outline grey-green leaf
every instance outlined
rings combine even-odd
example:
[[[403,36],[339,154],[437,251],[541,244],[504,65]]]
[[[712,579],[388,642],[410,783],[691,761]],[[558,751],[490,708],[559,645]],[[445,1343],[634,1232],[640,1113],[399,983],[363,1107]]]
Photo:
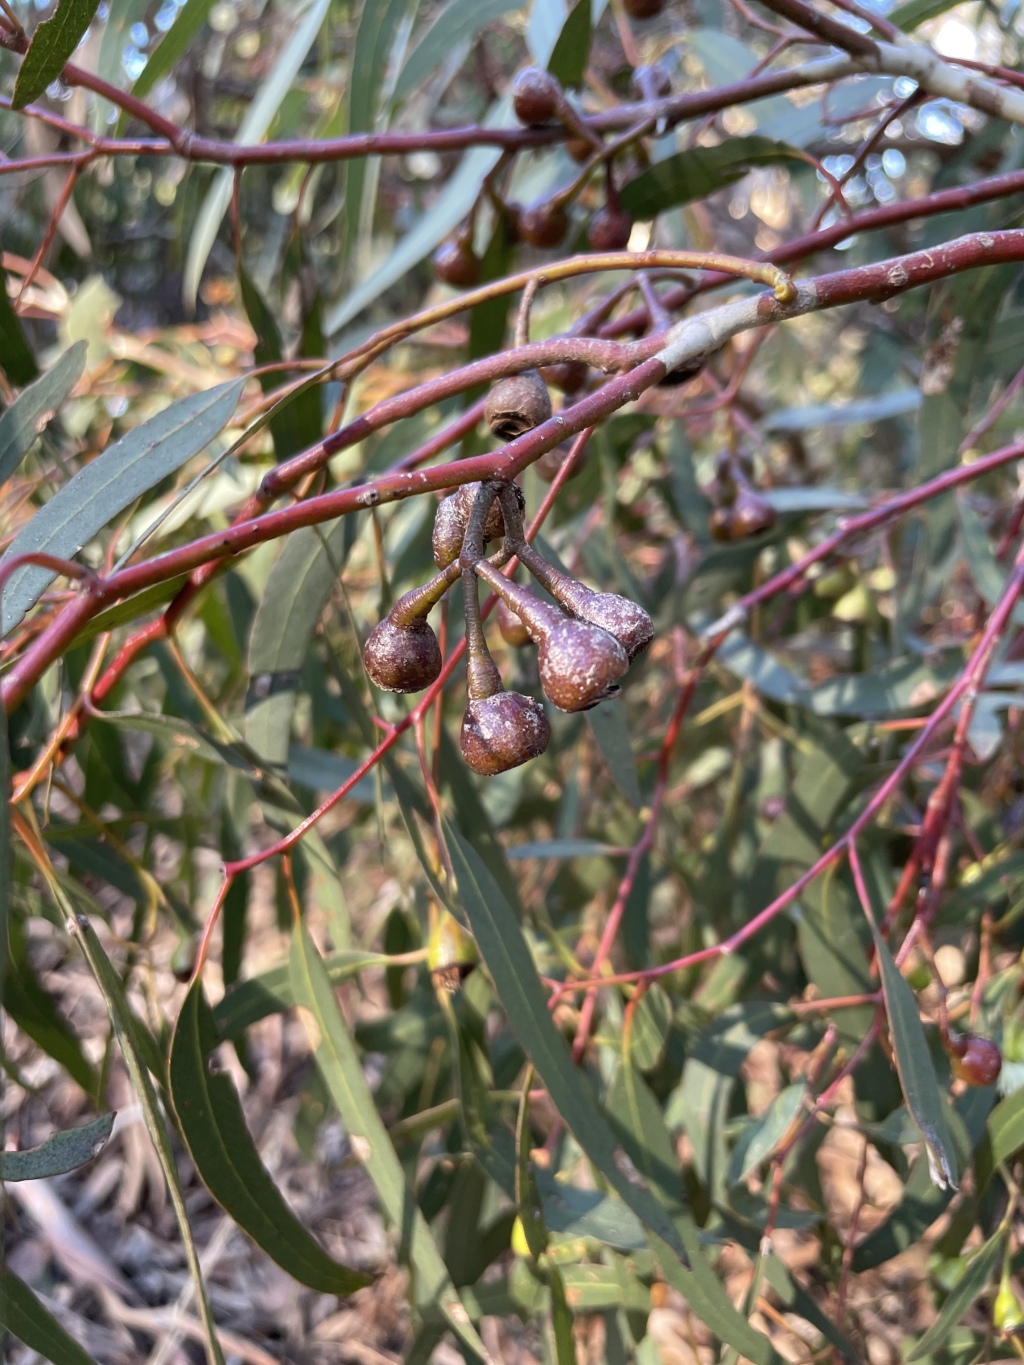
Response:
[[[171,1097],[183,1137],[203,1182],[221,1205],[269,1256],[296,1280],[323,1293],[346,1295],[370,1283],[371,1278],[333,1260],[295,1217],[262,1162],[246,1124],[239,1098],[229,1075],[210,1073],[202,1035],[203,1015],[207,1010],[198,979],[191,987],[182,1006],[172,1040],[168,1072]]]
[[[39,1146],[23,1151],[0,1152],[0,1181],[20,1181],[47,1178],[74,1170],[96,1157],[105,1145],[111,1133],[115,1115],[108,1113],[89,1123],[77,1128],[54,1133]]]
[[[646,1185],[634,1184],[619,1165],[621,1149],[584,1078],[576,1068],[563,1038],[555,1029],[532,958],[512,909],[474,848],[447,822],[443,822],[443,835],[452,863],[462,904],[512,1027],[563,1117],[587,1156],[643,1223],[685,1260],[685,1253],[675,1229]]]
[[[230,420],[245,381],[244,377],[183,398],[131,431],[82,469],[43,506],[15,538],[0,564],[33,550],[68,558],[76,554],[96,533],[143,494],[205,448]],[[29,565],[12,574],[3,595],[2,633],[6,635],[24,616],[55,576],[50,570]]]
[[[55,1365],[96,1365],[92,1359],[65,1330],[49,1312],[23,1281],[7,1268],[0,1268],[0,1328],[4,1328],[44,1359]]]
[[[803,159],[793,147],[761,135],[753,135],[731,139],[714,147],[694,147],[658,161],[623,186],[619,194],[624,207],[637,218],[651,218],[668,208],[703,198],[738,179],[754,166]]]
[[[86,341],[78,341],[63,354],[47,372],[22,392],[16,400],[0,416],[0,485],[6,482],[59,409],[84,370],[87,347]]]
[[[423,32],[404,64],[396,82],[391,101],[396,105],[402,101],[430,76],[449,57],[459,44],[471,42],[483,27],[505,14],[523,9],[523,0],[453,0]]]
[[[913,991],[899,970],[887,945],[873,923],[872,930],[879,962],[881,981],[890,1028],[897,1069],[907,1104],[924,1136],[933,1182],[940,1186],[957,1186],[959,1179],[958,1159],[948,1125],[942,1097]]]
[[[624,709],[621,700],[609,700],[587,712],[587,719],[616,786],[634,809],[639,809],[642,799],[637,775],[636,764]]]
[[[909,1364],[930,1354],[943,1343],[963,1316],[985,1290],[997,1269],[1003,1252],[1004,1234],[1001,1230],[979,1249],[969,1262],[960,1279],[946,1300],[938,1317],[906,1358]]]
[[[377,1109],[323,962],[305,927],[299,924],[293,934],[290,959],[294,996],[308,1013],[304,1018],[318,1067],[375,1186],[386,1214],[402,1236],[404,1253],[415,1271],[415,1296],[419,1304],[436,1303],[451,1327],[475,1356],[489,1362],[489,1356],[456,1292],[431,1232],[419,1208]]]
[[[99,6],[99,0],[60,0],[56,10],[50,17],[38,25],[19,69],[11,105],[12,109],[20,109],[34,100],[59,76],[90,24]]]

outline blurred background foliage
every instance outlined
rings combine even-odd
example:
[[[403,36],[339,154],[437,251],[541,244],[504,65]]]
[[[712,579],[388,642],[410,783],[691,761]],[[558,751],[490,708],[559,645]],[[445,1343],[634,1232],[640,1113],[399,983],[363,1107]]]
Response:
[[[13,850],[3,1028],[3,1120],[12,1152],[117,1108],[113,1138],[92,1164],[12,1170],[5,1209],[4,1317],[12,1362],[76,1360],[64,1331],[97,1362],[201,1359],[205,1315],[217,1318],[230,1360],[584,1361],[989,1360],[1020,1355],[1024,1120],[1022,668],[1018,609],[974,712],[939,879],[923,873],[889,925],[893,952],[926,901],[929,926],[884,984],[888,1026],[872,1034],[880,998],[870,930],[847,867],[832,868],[742,948],[669,974],[647,989],[604,988],[581,1034],[582,992],[562,993],[548,1015],[539,984],[587,980],[615,897],[626,897],[612,964],[627,974],[709,949],[740,929],[846,831],[965,664],[1002,589],[1020,530],[1016,463],[847,546],[796,593],[760,607],[704,671],[668,766],[659,819],[630,886],[620,878],[649,821],[662,742],[703,626],[872,502],[1019,439],[1024,307],[1019,266],[1009,264],[737,337],[686,385],[661,385],[596,429],[582,471],[561,489],[538,543],[552,560],[651,611],[658,635],[616,701],[584,716],[549,712],[554,736],[545,757],[485,782],[461,765],[454,742],[464,703],[457,674],[418,751],[409,733],[295,849],[238,876],[227,895],[202,991],[185,989],[223,861],[268,847],[349,776],[409,703],[369,688],[359,643],[396,596],[430,576],[434,497],[421,496],[263,544],[210,581],[176,629],[136,658],[73,745],[23,802]],[[509,241],[495,199],[529,205],[571,182],[580,169],[561,143],[500,162],[493,147],[246,168],[231,206],[232,173],[161,154],[101,157],[79,175],[34,279],[20,291],[66,182],[59,167],[0,175],[0,236],[12,314],[0,343],[4,407],[78,341],[88,347],[45,429],[3,487],[4,546],[80,467],[159,412],[272,361],[336,358],[386,324],[451,295],[431,270],[432,251],[470,215],[485,280],[582,250],[607,189],[595,174],[572,201],[566,241],[553,252]],[[677,94],[744,80],[764,60],[797,67],[807,48],[776,49],[769,11],[724,0],[671,0],[650,20],[595,2],[591,31],[560,2],[114,0],[100,5],[74,60],[202,137],[321,141],[355,132],[514,124],[506,92],[521,65],[554,63],[588,115],[625,101],[635,65],[660,63]],[[617,186],[636,220],[629,243],[755,256],[855,215],[1024,169],[1022,129],[891,76],[859,74],[660,129],[615,160]],[[205,445],[88,535],[83,561],[107,569],[146,535],[146,555],[224,528],[270,468],[340,422],[341,384],[319,384],[247,436],[262,395],[254,379]],[[31,771],[90,670],[100,627],[108,657],[181,586],[181,579],[113,609],[68,649],[9,718],[14,778]],[[504,298],[415,335],[359,376],[347,413],[512,343]],[[848,236],[795,262],[794,273],[823,273],[1021,223],[1021,191]],[[873,5],[942,55],[1018,71],[1024,28],[1019,3]],[[859,846],[870,899],[881,922],[949,756],[936,746],[873,821]],[[399,422],[331,459],[316,492],[387,470],[465,409],[473,393]],[[721,452],[744,458],[774,524],[755,539],[715,542],[708,527]],[[623,271],[547,286],[533,307],[533,339],[561,334],[629,277]],[[57,80],[40,101],[75,124],[117,136],[147,134],[110,102]],[[454,994],[430,972],[445,905],[510,948],[503,969],[453,936]],[[69,149],[67,134],[3,109],[0,146],[11,161]],[[946,1020],[1000,1047],[998,1083],[958,1074]],[[506,685],[537,692],[536,660],[490,633]],[[68,596],[56,589],[3,645],[9,666]],[[920,1125],[932,1114],[960,1188],[937,1184]],[[193,1301],[177,1199],[205,1262],[206,1294]],[[547,488],[536,465],[520,481],[531,513]],[[555,1045],[593,1032],[579,1071]],[[461,633],[458,591],[443,611],[449,648]],[[495,447],[481,426],[459,443],[464,456]],[[576,1141],[609,1132],[608,1165]],[[0,80],[9,94],[19,61],[1,52]],[[14,0],[28,28],[45,9]]]

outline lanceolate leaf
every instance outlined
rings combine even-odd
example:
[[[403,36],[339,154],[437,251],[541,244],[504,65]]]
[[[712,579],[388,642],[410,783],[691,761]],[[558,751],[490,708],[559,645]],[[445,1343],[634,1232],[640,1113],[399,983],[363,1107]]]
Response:
[[[306,1009],[303,1017],[318,1066],[351,1136],[359,1145],[360,1156],[376,1188],[385,1212],[402,1237],[403,1251],[415,1274],[414,1292],[417,1304],[436,1304],[450,1326],[475,1356],[488,1362],[489,1357],[453,1285],[430,1230],[419,1209],[377,1109],[322,960],[303,924],[296,927],[291,946],[292,983],[296,1000]]]
[[[23,1281],[7,1268],[0,1268],[0,1325],[41,1357],[55,1365],[96,1365],[92,1359],[65,1330],[49,1312]]]
[[[9,381],[16,386],[23,386],[34,380],[40,373],[34,355],[25,337],[20,320],[15,311],[6,286],[6,273],[0,263],[0,370],[4,371]]]
[[[11,105],[12,109],[20,109],[35,99],[59,76],[90,24],[99,6],[99,0],[60,0],[52,16],[38,25],[18,73]]]
[[[740,178],[754,166],[802,159],[794,148],[761,135],[732,138],[714,147],[699,146],[675,154],[655,163],[621,188],[620,195],[624,207],[637,218],[650,218],[666,209],[703,198]]]
[[[110,1137],[115,1115],[110,1113],[80,1127],[55,1133],[39,1146],[25,1151],[0,1152],[0,1180],[19,1181],[45,1178],[62,1174],[80,1167],[98,1155]]]
[[[189,1223],[174,1156],[148,1067],[153,1042],[146,1042],[146,1032],[129,1005],[122,983],[103,950],[87,916],[77,915],[61,889],[51,882],[50,889],[73,929],[106,1004],[133,1087],[135,1091],[168,1188],[197,1296],[205,1333],[206,1352],[210,1365],[225,1365],[201,1266]]]
[[[216,0],[186,0],[169,30],[149,57],[145,67],[132,88],[132,94],[141,100],[165,76],[172,70],[175,64],[201,30]],[[122,122],[127,122],[127,115],[122,115]]]
[[[22,393],[0,417],[0,485],[6,481],[56,413],[81,375],[85,364],[87,344],[82,341],[75,343],[46,373]]]
[[[11,917],[2,941],[5,958],[9,941],[10,958],[4,986],[3,1007],[14,1021],[41,1049],[56,1060],[91,1097],[97,1098],[98,1079],[95,1071],[84,1056],[78,1039],[59,1013],[52,998],[39,982],[29,959],[24,930],[21,919]],[[7,866],[6,888],[9,914],[10,862],[10,837],[8,824],[5,841]],[[4,823],[9,823],[9,806],[5,795],[4,802]]]
[[[271,71],[245,116],[235,139],[237,145],[252,145],[261,141],[287,94],[317,35],[329,8],[329,0],[310,0],[309,5],[301,10],[296,6],[289,7],[298,22],[289,39],[275,56]],[[231,197],[234,171],[228,167],[217,173],[197,217],[189,245],[184,274],[183,292],[187,305],[194,306],[202,273]]]
[[[510,906],[474,849],[451,825],[444,821],[444,838],[452,860],[462,905],[514,1031],[582,1149],[617,1193],[653,1233],[685,1256],[677,1232],[648,1188],[633,1183],[619,1167],[620,1149],[585,1080],[574,1065],[567,1046],[553,1024],[534,963]]]
[[[524,8],[523,0],[452,0],[421,35],[407,58],[395,85],[391,101],[397,105],[411,93],[448,59],[461,43],[468,43],[489,23],[507,13]]]
[[[185,999],[173,1035],[169,1064],[170,1093],[180,1128],[200,1176],[219,1203],[268,1255],[296,1280],[323,1293],[346,1295],[370,1283],[371,1279],[333,1260],[297,1220],[264,1166],[247,1127],[237,1092],[229,1075],[209,1071],[207,1046],[203,1046],[203,1024],[205,1019],[209,1044],[216,1041],[210,1014],[203,998],[201,981],[194,982]]]
[[[940,1347],[965,1314],[983,1292],[996,1272],[1002,1257],[1005,1238],[1001,1230],[981,1247],[969,1262],[960,1279],[946,1300],[938,1317],[906,1358],[908,1362],[914,1362],[927,1356]]]
[[[908,1106],[922,1132],[927,1150],[932,1178],[937,1185],[957,1186],[959,1179],[958,1159],[947,1123],[945,1110],[914,993],[897,966],[888,947],[872,923],[886,1009],[888,1015],[897,1069]]]
[[[240,378],[180,400],[136,428],[79,471],[33,518],[12,542],[0,564],[30,551],[43,551],[65,558],[73,556],[100,530],[140,496],[205,448],[230,420],[245,380]],[[2,633],[7,634],[18,623],[55,576],[50,570],[29,566],[13,574],[3,593]]]
[[[589,59],[591,36],[591,18],[592,0],[577,0],[566,19],[547,64],[549,71],[556,76],[563,86],[575,87],[581,84]]]

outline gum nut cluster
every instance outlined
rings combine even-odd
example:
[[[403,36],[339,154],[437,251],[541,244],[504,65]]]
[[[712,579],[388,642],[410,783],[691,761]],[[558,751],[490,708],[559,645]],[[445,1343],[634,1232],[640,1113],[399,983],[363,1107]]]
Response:
[[[435,681],[441,671],[442,657],[436,636],[426,620],[418,619],[407,625],[397,623],[389,616],[378,623],[371,632],[364,647],[364,663],[371,679],[380,690],[398,693],[412,693],[422,690]]]
[[[442,500],[437,510],[432,536],[432,550],[434,561],[439,569],[445,569],[458,558],[475,497],[480,486],[478,481],[461,486],[452,494]],[[504,535],[504,524],[499,504],[494,502],[489,510],[484,531],[485,543],[499,539]]]
[[[486,644],[480,613],[478,578],[499,594],[499,630],[510,644],[534,643],[538,651],[538,670],[543,691],[552,704],[565,712],[583,711],[614,695],[631,661],[650,643],[654,627],[644,609],[620,595],[593,591],[547,562],[523,537],[524,496],[515,484],[467,484],[438,504],[432,541],[439,572],[429,582],[404,594],[369,634],[364,649],[364,663],[371,680],[383,690],[404,693],[422,690],[438,679],[442,666],[440,648],[426,616],[459,578],[465,591],[468,699],[461,726],[460,749],[469,767],[482,776],[494,776],[542,755],[552,735],[543,706],[537,699],[505,688]],[[495,383],[486,410],[491,430],[502,440],[531,429],[551,416],[550,400],[541,377],[532,371]],[[483,552],[487,539],[504,538],[503,560],[515,555],[559,603],[555,605],[506,578]]]
[[[518,766],[544,753],[550,739],[550,727],[542,705],[533,698],[518,692],[502,690],[491,696],[469,701],[463,717],[460,738],[461,752],[469,767],[482,776],[493,776]]]

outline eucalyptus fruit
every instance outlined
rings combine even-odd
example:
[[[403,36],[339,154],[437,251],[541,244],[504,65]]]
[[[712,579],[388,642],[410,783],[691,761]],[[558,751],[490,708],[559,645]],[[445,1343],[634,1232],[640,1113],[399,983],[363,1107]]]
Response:
[[[436,635],[425,620],[417,620],[407,625],[398,625],[390,615],[376,625],[366,641],[363,653],[365,667],[373,683],[382,690],[397,693],[413,693],[428,687],[439,675],[443,663]]]
[[[472,482],[461,486],[452,494],[441,501],[436,512],[432,536],[432,552],[435,563],[439,569],[445,569],[459,557],[474,499],[480,486],[479,482]],[[484,541],[488,542],[501,538],[504,534],[504,523],[500,506],[495,500],[490,507],[484,529]]]
[[[492,433],[503,440],[510,441],[548,420],[552,415],[552,404],[547,388],[537,371],[532,369],[502,379],[496,382],[490,391],[485,406],[484,417]]]
[[[518,74],[513,87],[512,100],[514,112],[521,123],[528,127],[543,126],[559,119],[560,107],[565,97],[561,86],[556,77],[544,69],[533,66],[525,69]]]
[[[951,1069],[954,1075],[973,1087],[983,1087],[993,1084],[999,1076],[1002,1065],[1002,1055],[999,1047],[993,1040],[971,1033],[961,1035],[949,1035],[946,1044],[951,1060]]]
[[[554,248],[562,243],[568,231],[569,219],[566,208],[553,200],[539,202],[519,211],[517,215],[517,226],[520,237],[531,245],[540,248]]]
[[[471,288],[479,282],[481,270],[480,259],[474,254],[471,243],[467,236],[461,234],[442,243],[434,254],[433,267],[435,275],[444,282],[459,288]]]
[[[541,685],[546,695],[557,708],[567,712],[586,710],[618,692],[618,680],[628,670],[629,660],[624,647],[607,631],[589,622],[571,618],[558,608],[548,604],[528,590],[512,583],[484,560],[475,567],[477,572],[520,619],[537,647]]]

